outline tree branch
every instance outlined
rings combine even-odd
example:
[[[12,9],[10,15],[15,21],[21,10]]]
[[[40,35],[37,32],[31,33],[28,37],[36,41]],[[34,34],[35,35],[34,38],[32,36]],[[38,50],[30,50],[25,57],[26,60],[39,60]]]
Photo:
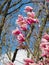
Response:
[[[46,24],[47,19],[47,15],[46,18],[45,17],[42,21],[42,24],[39,30],[39,34],[38,35],[37,40],[34,45],[34,50],[37,50],[35,51],[34,52],[34,57],[36,57],[37,62],[39,60],[40,52],[39,48],[40,42],[42,35],[44,28]]]
[[[12,5],[8,8],[11,8],[20,3],[22,0],[18,0],[18,2],[16,2]]]
[[[29,3],[33,3],[30,1],[26,3],[22,3],[19,7],[8,13],[7,14],[7,15],[11,14],[16,11],[16,12],[24,5]]]
[[[7,14],[11,1],[12,0],[9,0],[6,8],[4,14],[4,18],[3,16],[2,22],[0,26],[0,34],[1,36],[2,29],[4,25],[6,16],[7,16]]]
[[[3,8],[8,1],[6,0],[5,0],[1,6],[0,7],[0,15],[1,13]]]

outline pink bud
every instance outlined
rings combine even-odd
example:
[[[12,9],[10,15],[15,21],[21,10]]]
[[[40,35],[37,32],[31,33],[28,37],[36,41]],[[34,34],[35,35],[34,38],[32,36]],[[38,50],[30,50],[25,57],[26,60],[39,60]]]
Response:
[[[23,60],[25,61],[24,62],[30,63],[34,63],[34,61],[32,59],[28,58]]]
[[[12,31],[12,34],[16,35],[20,34],[20,31],[17,27],[16,29]]]
[[[23,20],[21,21],[17,21],[16,23],[20,26],[27,23],[25,22],[27,21]]]
[[[43,37],[45,39],[48,41],[49,41],[49,36],[46,32]]]
[[[44,50],[48,52],[49,52],[49,47],[47,46]]]
[[[21,27],[20,25],[21,29],[21,30],[26,31],[27,29],[27,24],[23,24]]]
[[[17,37],[18,42],[21,44],[25,41],[25,39],[24,35],[20,33]]]
[[[38,19],[35,19],[30,17],[28,18],[27,19],[27,23],[30,24],[35,23],[39,23]]]
[[[23,20],[23,16],[22,15],[18,15],[18,20],[21,21]]]
[[[17,21],[17,23],[21,29],[21,30],[26,31],[27,29],[27,23],[25,19],[21,20],[23,21]]]
[[[43,57],[47,57],[45,50],[44,52],[43,50],[41,56]]]
[[[41,41],[41,43],[48,42],[46,39],[42,38]]]
[[[29,65],[28,61],[27,63],[24,63],[24,65]]]
[[[32,12],[33,8],[30,6],[26,6],[25,8],[25,12]]]
[[[49,2],[49,0],[45,0],[48,2]]]
[[[40,46],[41,49],[46,48],[46,47],[45,43],[41,43]]]
[[[35,12],[29,12],[27,13],[28,17],[30,17],[34,18],[35,16]]]

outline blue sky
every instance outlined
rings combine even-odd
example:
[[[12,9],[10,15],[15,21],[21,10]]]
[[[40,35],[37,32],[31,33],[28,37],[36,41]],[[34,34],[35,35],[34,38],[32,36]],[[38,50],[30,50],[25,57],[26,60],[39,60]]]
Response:
[[[5,23],[5,25],[9,25],[10,27],[8,29],[4,29],[6,30],[2,32],[2,37],[4,33],[7,32],[6,37],[5,35],[6,39],[6,44],[8,44],[12,45],[13,44],[12,48],[11,49],[13,52],[18,44],[16,38],[11,34],[12,30],[16,28],[17,24],[16,26],[15,22],[17,18],[18,14],[23,14],[21,15],[26,16],[26,14],[24,12],[24,7],[27,5],[32,6],[34,10],[32,11],[35,11],[36,14],[39,8],[38,4],[32,3],[28,3],[30,4],[26,4],[21,7],[19,11],[20,12],[18,12],[12,15],[14,16],[6,21],[8,22]],[[4,47],[3,45],[2,50],[3,55],[6,51],[7,47],[5,46]],[[16,8],[20,6],[21,3],[16,6],[10,9],[9,12]],[[22,0],[22,3],[28,2],[30,0]],[[47,26],[49,27],[48,21],[46,25]],[[32,45],[33,44],[30,44],[30,48]],[[41,18],[38,19],[41,21]],[[0,65],[2,65],[1,62]],[[12,0],[15,1],[17,0]],[[8,32],[9,29],[9,34]],[[12,3],[11,4],[12,6]],[[7,18],[8,18],[8,17],[7,16]],[[36,25],[36,27],[37,27],[37,26]],[[13,41],[13,39],[14,39],[14,40]]]

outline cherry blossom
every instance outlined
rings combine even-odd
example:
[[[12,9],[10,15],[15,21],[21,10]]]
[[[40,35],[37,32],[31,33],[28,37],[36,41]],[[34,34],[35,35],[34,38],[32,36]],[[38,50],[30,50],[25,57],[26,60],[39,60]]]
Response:
[[[25,12],[32,12],[33,8],[30,6],[26,6],[25,8]]]
[[[46,33],[45,32],[43,38],[49,41],[49,35]]]
[[[17,37],[18,42],[21,44],[25,41],[25,38],[23,34],[21,32]]]
[[[38,60],[38,65],[44,65],[43,62],[39,61]]]
[[[27,24],[24,24],[20,26],[21,30],[26,31],[27,29]]]
[[[29,58],[28,58],[23,60],[26,62],[31,63],[35,62],[31,59]]]
[[[30,17],[34,18],[35,16],[35,12],[27,12],[28,17]]]
[[[25,19],[21,20],[23,21],[17,21],[17,23],[21,29],[22,30],[26,31],[27,29],[27,23]]]
[[[49,0],[45,0],[48,2],[49,2]]]
[[[42,38],[41,41],[41,43],[48,42],[46,39]]]
[[[35,19],[30,17],[28,18],[27,19],[27,23],[31,25],[33,23],[39,23],[38,19]]]
[[[21,33],[18,27],[16,29],[12,31],[12,34],[17,35]]]
[[[34,61],[32,59],[28,58],[26,59],[24,59],[25,64],[23,65],[29,65],[30,63],[34,63]]]
[[[17,18],[16,23],[18,26],[14,31],[13,29],[12,34],[16,35],[16,39],[18,40],[19,44],[20,44],[19,49],[23,48],[23,49],[28,47],[24,46],[23,42],[25,42],[25,35],[22,33],[28,30],[27,29],[28,25],[30,25],[38,23],[39,25],[39,21],[36,17],[35,19],[35,12],[31,11],[34,9],[30,6],[26,6],[25,9],[26,14],[27,12],[27,17],[23,17],[22,15],[18,15],[18,20]],[[41,62],[40,60],[36,62],[29,58],[24,59],[24,65],[45,65],[46,62],[47,64],[48,65],[49,65],[49,34],[45,33],[44,34],[41,39],[40,43],[40,47],[39,45],[41,51],[41,55],[43,59]],[[9,63],[9,65],[10,65],[10,64]]]
[[[22,15],[18,15],[18,21],[22,21],[23,20],[23,16]]]

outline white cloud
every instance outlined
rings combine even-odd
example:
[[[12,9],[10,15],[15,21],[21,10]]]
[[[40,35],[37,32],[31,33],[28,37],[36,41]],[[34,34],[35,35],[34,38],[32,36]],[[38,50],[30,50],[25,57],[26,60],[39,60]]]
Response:
[[[24,63],[24,61],[23,61],[24,59],[27,58],[27,51],[22,49],[18,50],[17,55],[16,55],[16,58],[14,62],[15,63],[15,65],[23,65],[22,63]],[[17,59],[18,61],[16,61]],[[19,63],[18,61],[20,61]],[[23,62],[21,63],[21,62]]]
[[[23,49],[19,49],[21,50],[18,50],[14,63],[16,65],[23,65],[24,61],[23,61],[26,57],[27,59],[27,51]],[[9,59],[7,55],[8,54],[3,54],[0,58],[1,59],[0,64],[0,65],[4,65],[4,62],[5,63],[9,61]],[[10,54],[12,55],[11,58],[13,55],[13,53]],[[3,63],[3,64],[2,64],[2,63]]]

